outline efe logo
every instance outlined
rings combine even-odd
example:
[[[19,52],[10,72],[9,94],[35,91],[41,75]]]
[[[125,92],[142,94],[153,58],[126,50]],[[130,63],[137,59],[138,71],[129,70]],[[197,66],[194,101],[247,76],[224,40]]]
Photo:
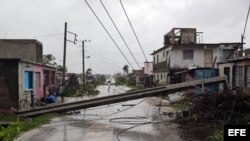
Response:
[[[249,141],[250,131],[250,125],[224,125],[224,141],[238,140],[239,139],[241,141]]]
[[[246,136],[246,129],[228,129],[228,136]]]

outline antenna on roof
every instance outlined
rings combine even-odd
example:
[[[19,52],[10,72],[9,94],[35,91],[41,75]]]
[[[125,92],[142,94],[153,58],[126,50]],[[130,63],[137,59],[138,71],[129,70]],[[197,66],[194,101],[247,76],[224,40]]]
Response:
[[[250,4],[249,3],[249,7],[246,19],[245,24],[245,26],[243,32],[241,36],[241,50],[243,50],[243,42],[245,41],[243,41],[245,37],[245,32],[246,28],[249,15],[250,8]]]

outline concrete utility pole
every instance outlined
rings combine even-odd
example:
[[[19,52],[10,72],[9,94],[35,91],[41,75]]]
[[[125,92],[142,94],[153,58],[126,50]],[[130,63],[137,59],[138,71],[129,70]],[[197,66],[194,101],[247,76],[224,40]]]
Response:
[[[77,34],[73,33],[69,31],[67,31],[67,22],[65,22],[64,35],[64,45],[63,60],[63,74],[62,78],[63,76],[62,80],[63,84],[62,84],[64,88],[65,91],[66,80],[65,82],[65,79],[66,65],[66,49],[67,41],[71,42],[75,44],[76,44],[77,38],[76,40]],[[67,32],[74,35],[74,39],[73,41],[69,40],[67,40]],[[64,102],[64,96],[62,93],[61,98],[62,98],[62,102]]]
[[[62,83],[64,88],[65,91],[65,78],[66,64],[66,50],[67,36],[67,22],[65,22],[64,35],[64,46],[63,61],[63,74],[62,78],[63,78],[62,82],[64,83]],[[64,102],[64,96],[62,93],[61,97],[61,101]]]
[[[83,72],[83,85],[86,85],[85,72],[85,61],[84,57],[85,59],[84,48],[84,41],[82,41],[82,65],[83,69],[82,67],[83,71],[82,74]]]
[[[65,72],[66,68],[65,70],[66,66],[66,50],[67,36],[67,22],[65,22],[64,36],[64,47],[63,60],[63,85],[65,85]]]
[[[90,40],[86,41],[88,40],[83,40],[82,43],[82,65],[83,69],[82,67],[83,70],[82,74],[83,72],[83,84],[86,85],[86,81],[85,68],[85,58],[84,45],[85,42],[90,42]],[[89,58],[89,56],[86,57]]]

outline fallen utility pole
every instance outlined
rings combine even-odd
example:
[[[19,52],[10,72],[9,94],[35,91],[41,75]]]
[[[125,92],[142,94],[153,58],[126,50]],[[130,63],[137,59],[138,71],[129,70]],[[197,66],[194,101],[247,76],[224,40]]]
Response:
[[[42,107],[40,108],[23,111],[19,111],[16,115],[28,117],[29,116],[34,116],[47,113],[55,112],[70,111],[89,108],[94,107],[122,102],[130,100],[140,99],[141,98],[155,96],[163,95],[167,95],[176,92],[194,88],[194,86],[200,86],[204,84],[211,84],[226,83],[226,77],[224,76],[219,76],[221,77],[216,77],[205,79],[197,80],[186,82],[159,87],[152,88],[129,92],[125,93],[106,96],[91,99],[72,102]]]

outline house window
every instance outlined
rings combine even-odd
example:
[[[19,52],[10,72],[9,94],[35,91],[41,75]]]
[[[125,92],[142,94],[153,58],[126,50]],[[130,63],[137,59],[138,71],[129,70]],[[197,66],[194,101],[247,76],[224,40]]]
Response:
[[[159,56],[157,54],[157,64],[159,61]]]
[[[241,66],[242,67],[237,66],[239,67],[235,67],[235,73],[234,71],[235,76],[234,74],[235,78],[235,82],[234,83],[236,87],[242,87],[243,85],[243,67]]]
[[[51,72],[51,84],[54,85],[55,83],[55,72],[53,72],[55,71]]]
[[[223,52],[223,59],[227,60],[228,59],[233,59],[234,54],[234,50],[230,49],[224,49]]]
[[[44,83],[45,85],[49,85],[49,71],[48,70],[44,70]]]
[[[24,86],[25,90],[29,90],[33,89],[33,72],[29,71],[25,71],[24,74]]]
[[[246,76],[247,74],[246,79],[246,84],[249,89],[250,85],[250,66],[247,66],[246,69],[247,69]]]
[[[41,86],[41,77],[40,72],[35,72],[35,86],[36,88]]]
[[[194,57],[193,51],[194,50],[183,50],[183,60],[193,60],[193,55]]]
[[[163,59],[165,56],[165,52],[163,52]]]
[[[230,67],[224,67],[224,75],[228,76],[227,77],[227,81],[230,82]]]
[[[153,59],[154,65],[156,62],[155,61],[155,57],[153,57]]]

